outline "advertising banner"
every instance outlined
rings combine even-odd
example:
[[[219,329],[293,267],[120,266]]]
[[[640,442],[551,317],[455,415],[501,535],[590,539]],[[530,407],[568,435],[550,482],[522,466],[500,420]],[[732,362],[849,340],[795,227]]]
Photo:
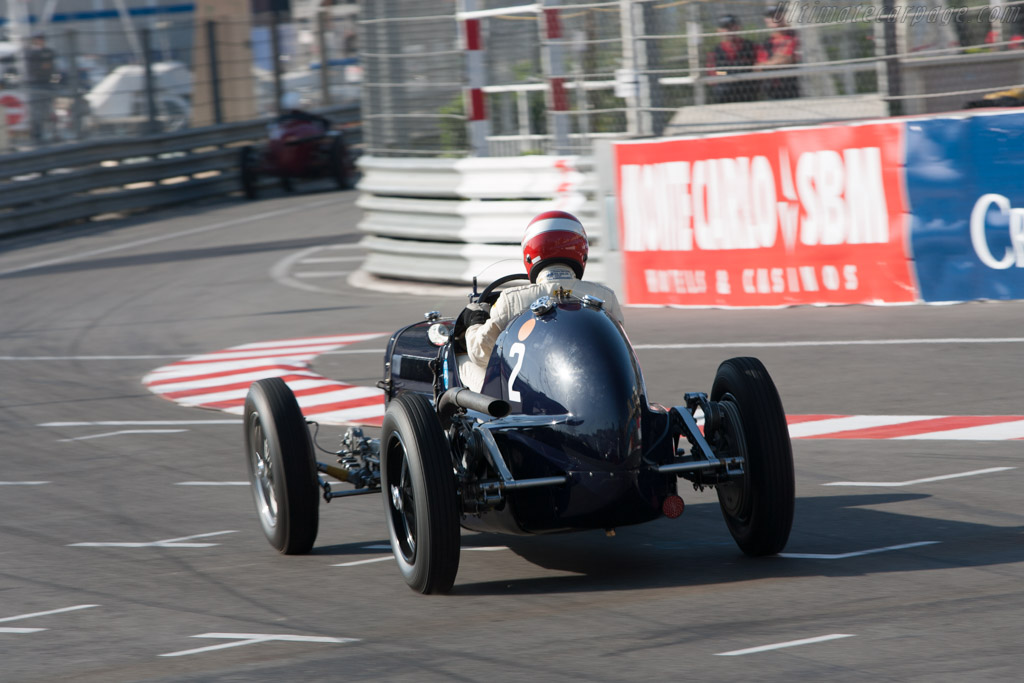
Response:
[[[771,306],[824,303],[833,304],[914,302],[915,290],[907,256],[905,189],[903,182],[903,122],[881,123],[773,131],[705,138],[616,143],[614,150],[626,303],[713,306]]]
[[[1024,299],[1024,113],[1008,113],[916,120],[907,122],[907,188],[912,217],[912,248],[922,297],[926,302],[963,301],[975,299]]]

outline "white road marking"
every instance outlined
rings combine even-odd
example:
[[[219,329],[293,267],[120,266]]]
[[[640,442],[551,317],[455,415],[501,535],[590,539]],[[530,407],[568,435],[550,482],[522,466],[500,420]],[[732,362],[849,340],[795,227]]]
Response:
[[[768,651],[824,642],[851,637],[855,634],[830,634],[822,636],[797,640],[726,652],[716,653],[716,656],[738,656],[763,652]]]
[[[33,486],[49,484],[52,482],[48,481],[0,481],[0,486]]]
[[[342,567],[349,567],[354,566],[374,563],[386,561],[395,559],[393,555],[375,558],[331,565],[331,566]]]
[[[48,630],[44,628],[26,628],[4,627],[0,627],[0,634],[6,633],[15,634],[26,634],[35,633]]]
[[[176,485],[181,486],[249,486],[250,482],[246,481],[185,481],[183,482],[177,482]]]
[[[93,608],[100,606],[96,604],[83,604],[74,606],[39,612],[29,613],[10,617],[0,618],[0,623],[15,621],[43,616],[47,616],[51,615]]]
[[[265,220],[279,216],[342,202],[338,200],[325,200],[317,202],[313,202],[223,221],[176,232],[168,233],[102,248],[82,252],[3,270],[0,270],[0,275],[7,275],[88,258],[104,254],[133,248],[216,230],[237,225]]]
[[[271,349],[280,350],[297,346],[303,346],[329,344],[345,344],[368,340],[382,336],[382,333],[355,333],[349,334],[332,336],[310,337],[288,339],[269,342],[255,342],[231,347],[235,350],[262,349]]]
[[[204,538],[237,532],[233,530],[226,530],[224,531],[212,532],[151,542],[91,542],[67,544],[71,547],[109,547],[132,548],[156,547],[167,548],[201,548],[217,546],[219,543],[192,543],[190,539]]]
[[[316,636],[307,636],[279,634],[229,633],[207,633],[190,636],[194,638],[223,639],[236,641],[210,646],[158,655],[164,657],[172,657],[196,654],[236,647],[273,641],[284,642],[301,642],[341,644],[359,642],[359,639]]]
[[[938,416],[865,415],[867,416],[853,416],[837,417],[789,425],[790,438],[803,438],[826,434],[900,424],[924,420],[933,419]]]
[[[302,262],[308,258],[311,258],[313,254],[326,248],[335,249],[343,249],[347,248],[366,249],[357,245],[331,245],[327,247],[317,246],[302,250],[285,257],[279,261],[271,268],[270,273],[271,278],[283,286],[312,292],[337,294],[345,290],[321,287],[302,281],[293,275],[292,271],[295,265]]]
[[[289,346],[278,348],[268,346],[252,349],[229,349],[193,356],[183,359],[181,363],[186,364],[201,365],[203,370],[207,369],[207,364],[211,365],[218,362],[233,361],[254,358],[276,358],[313,357],[338,346],[339,342],[332,343],[320,343],[301,346]]]
[[[149,388],[155,393],[161,394],[196,389],[224,386],[226,382],[234,383],[253,382],[257,380],[271,377],[288,375],[303,376],[322,382],[330,381],[311,371],[299,371],[286,367],[274,370],[268,369],[237,373],[225,376],[202,379],[166,378],[176,380],[162,384],[151,384]],[[316,386],[307,382],[306,387]]]
[[[375,563],[386,561],[394,559],[393,555],[330,565],[337,567],[349,567]],[[462,551],[480,551],[487,552],[508,550],[508,546],[489,546],[487,547],[462,547]],[[365,549],[384,550],[391,550],[391,545],[370,545],[362,547]]]
[[[937,476],[901,482],[862,482],[848,481],[832,482],[824,484],[826,486],[848,486],[871,487],[901,487],[952,479],[1006,471],[1014,469],[1016,467],[997,467],[961,473]]]
[[[1024,343],[1024,337],[1009,337],[1007,338],[948,338],[841,340],[798,340],[779,342],[737,342],[658,344],[634,344],[634,350],[666,350],[732,348],[779,348],[802,347],[853,346],[938,344],[981,344]]]
[[[69,442],[74,441],[95,439],[127,434],[142,434],[165,433],[180,433],[190,431],[186,429],[132,429],[130,430],[123,430],[98,434],[63,439],[59,439],[58,442]]]
[[[386,350],[387,349],[382,348],[378,349],[361,349],[329,351],[320,355],[339,355],[362,354],[368,354],[383,355]]]
[[[937,541],[925,541],[860,551],[838,554],[815,554],[793,553],[781,553],[777,556],[792,559],[805,559],[838,560],[845,559],[879,553],[900,550],[936,544],[941,543]]]
[[[714,349],[719,348],[774,348],[859,345],[970,344],[1024,343],[1024,338],[946,338],[924,339],[852,340],[769,342],[734,342],[678,344],[638,344],[632,347],[636,350]],[[0,361],[48,361],[119,360],[184,358],[182,354],[159,354],[157,355],[102,355],[80,356],[0,356]],[[359,350],[343,350],[326,352],[320,355],[337,355],[371,353],[382,354],[385,349],[363,349]],[[295,283],[298,288],[314,291],[330,291],[315,286]]]
[[[335,271],[331,272],[325,271],[312,271],[308,272],[295,273],[293,276],[297,278],[307,279],[326,278],[340,277],[350,273],[353,271]]]
[[[163,425],[172,426],[179,425],[183,426],[208,425],[239,425],[243,421],[236,419],[215,419],[213,420],[170,420],[148,421],[74,421],[39,423],[37,427],[66,427],[89,426],[159,426]]]
[[[330,263],[353,262],[360,262],[366,259],[366,255],[362,256],[331,257],[309,258],[299,261],[300,264],[317,264]]]
[[[102,360],[129,360],[182,358],[181,354],[164,354],[160,355],[102,355],[80,356],[0,356],[0,361],[63,361]]]

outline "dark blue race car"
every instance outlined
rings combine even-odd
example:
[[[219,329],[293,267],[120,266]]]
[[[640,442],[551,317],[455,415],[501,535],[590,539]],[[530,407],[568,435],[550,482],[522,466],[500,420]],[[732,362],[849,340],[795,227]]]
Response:
[[[245,407],[246,456],[259,517],[268,541],[283,554],[307,553],[317,534],[319,499],[382,492],[393,553],[408,585],[421,593],[446,593],[452,588],[460,560],[460,529],[516,534],[535,534],[618,527],[681,514],[684,506],[676,491],[680,477],[698,488],[715,487],[730,532],[743,552],[754,557],[781,552],[789,536],[794,510],[794,471],[787,423],[778,391],[763,364],[755,358],[732,358],[719,365],[710,393],[686,393],[680,406],[666,407],[650,402],[637,358],[622,328],[604,310],[601,300],[558,292],[537,301],[502,332],[493,351],[480,393],[464,388],[458,375],[458,356],[465,344],[463,318],[443,318],[436,312],[396,332],[388,343],[380,386],[386,393],[387,409],[379,439],[369,439],[356,427],[344,434],[335,465],[316,462],[308,426],[289,388],[278,378],[253,383]],[[472,299],[494,302],[497,286],[526,275],[501,278]],[[327,476],[355,487],[337,491]]]

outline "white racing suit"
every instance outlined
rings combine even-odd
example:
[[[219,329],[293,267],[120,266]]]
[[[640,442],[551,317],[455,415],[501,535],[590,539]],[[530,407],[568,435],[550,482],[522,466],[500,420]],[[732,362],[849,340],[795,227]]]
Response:
[[[505,327],[540,297],[551,294],[560,288],[576,297],[591,296],[604,300],[604,310],[621,324],[624,320],[621,308],[613,290],[601,284],[579,280],[568,266],[557,264],[546,268],[538,275],[536,283],[503,290],[491,309],[489,319],[484,323],[471,326],[466,333],[467,354],[458,356],[460,378],[466,387],[477,392],[481,390],[490,356],[496,340]]]

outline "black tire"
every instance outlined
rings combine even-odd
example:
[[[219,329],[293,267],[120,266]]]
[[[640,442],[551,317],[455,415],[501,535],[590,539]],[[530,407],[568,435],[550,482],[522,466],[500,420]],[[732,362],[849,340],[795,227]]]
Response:
[[[424,594],[447,593],[453,586],[460,560],[460,534],[456,487],[449,446],[433,407],[423,395],[406,393],[390,401],[382,426],[381,445],[381,482],[389,534],[394,555],[405,580],[412,589]]]
[[[250,146],[246,146],[241,149],[239,159],[239,169],[241,185],[246,198],[251,199],[256,199],[259,194],[259,190],[258,181],[259,175],[256,168],[257,162],[256,152],[254,148]]]
[[[251,385],[245,403],[245,446],[249,477],[261,526],[270,544],[282,554],[306,554],[312,549],[318,530],[319,487],[317,469],[308,428],[293,394],[284,381],[278,378],[257,380]]]
[[[742,357],[725,360],[718,369],[711,392],[711,400],[725,403],[720,435],[710,434],[709,438],[722,438],[736,450],[745,451],[746,462],[743,476],[717,487],[720,506],[731,534],[742,551],[749,556],[774,555],[786,546],[792,525],[795,500],[794,472],[791,443],[785,414],[777,389],[763,364],[757,358]]]
[[[339,189],[350,189],[355,186],[356,172],[355,167],[350,157],[349,151],[343,140],[342,136],[338,135],[332,139],[330,151],[330,162],[331,176]]]

